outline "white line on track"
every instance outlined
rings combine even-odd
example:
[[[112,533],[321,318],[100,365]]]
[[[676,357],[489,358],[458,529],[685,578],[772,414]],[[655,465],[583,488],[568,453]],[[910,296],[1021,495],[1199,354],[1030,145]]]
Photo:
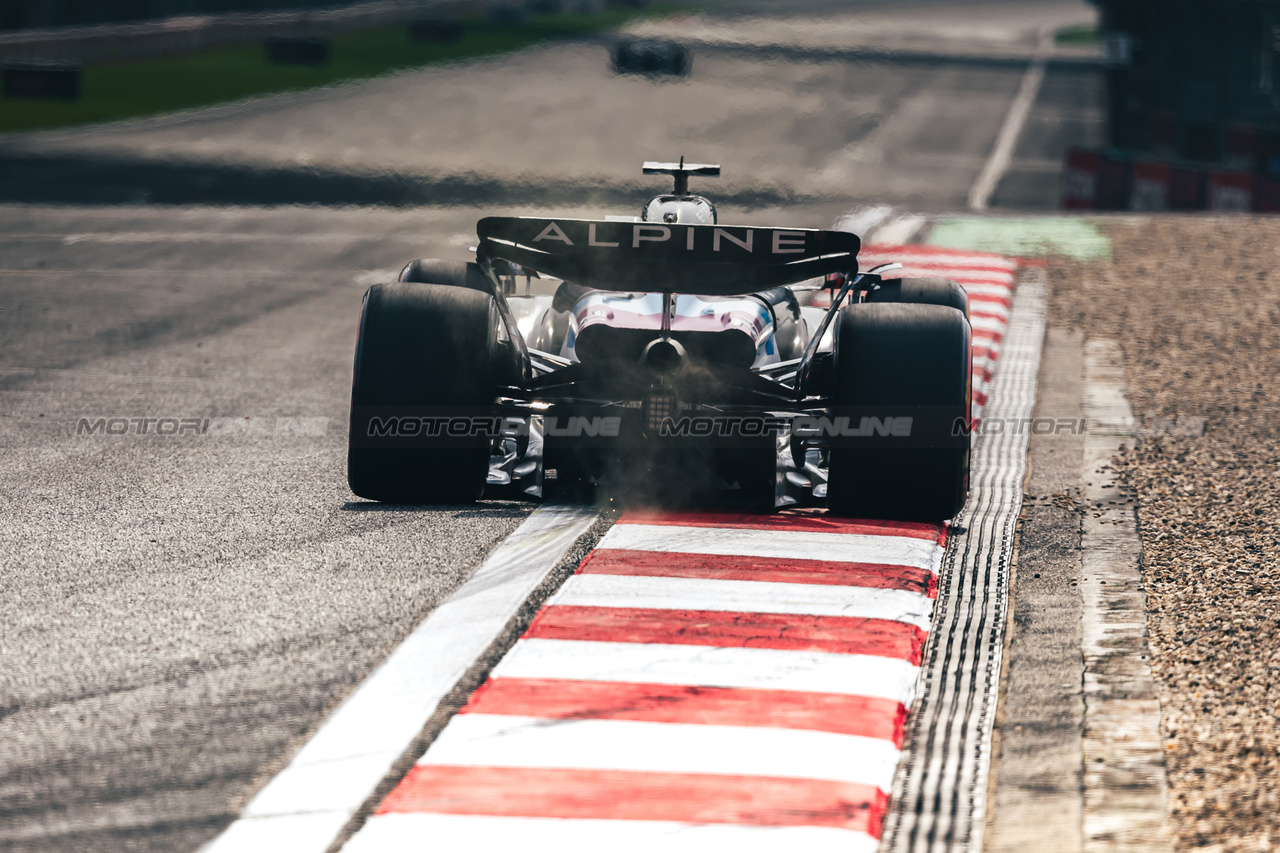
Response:
[[[461,714],[454,717],[418,764],[434,765],[611,770],[633,772],[709,774],[831,780],[873,786],[888,792],[900,752],[891,740],[810,730],[611,720],[551,720],[533,717],[479,714]]]
[[[886,536],[769,529],[723,529],[669,525],[619,524],[612,528],[599,544],[598,549],[614,548],[618,549],[773,558],[800,558],[821,561],[856,561],[934,569],[937,547],[933,541],[899,536]]]
[[[864,696],[910,703],[919,669],[907,661],[881,656],[754,648],[728,648],[689,645],[537,639],[522,639],[492,671],[492,677],[555,679],[778,690]]]
[[[879,842],[862,832],[820,827],[784,827],[712,824],[695,825],[670,821],[573,819],[480,816],[420,813],[382,815],[369,822],[344,848],[344,853],[423,853],[428,839],[434,851],[464,850],[468,851],[517,850],[526,853],[565,853],[569,851],[608,851],[612,853],[702,853],[729,850],[739,853],[777,853],[788,850],[810,853],[875,853]]]
[[[202,852],[209,853],[251,853],[281,850],[304,853],[324,851],[412,743],[439,703],[500,633],[527,598],[598,516],[590,508],[547,505],[536,510],[457,590],[441,603],[328,719],[279,774],[246,806],[240,817]]]
[[[1007,319],[1010,313],[1010,309],[997,303],[985,302],[970,302],[970,308],[971,312],[997,317],[1007,324]]]
[[[897,247],[870,246],[859,252],[859,262],[876,263],[896,261],[908,266],[929,266],[943,268],[953,277],[965,275],[980,270],[996,275],[998,270],[1007,271],[1011,276],[1018,268],[1018,262],[1013,259],[993,254],[941,248],[931,248],[927,251],[918,251],[921,247],[916,246],[904,248]]]
[[[973,331],[972,342],[975,346],[984,346],[990,349],[996,347],[996,342],[1000,335],[991,331],[977,329]]]
[[[868,242],[875,242],[885,244],[908,244],[928,223],[927,217],[917,214],[902,214],[883,223],[871,234],[867,236]]]
[[[993,317],[985,317],[975,316],[970,318],[970,324],[976,335],[981,332],[986,332],[994,334],[1002,334],[1006,331],[1007,324],[1004,320]]]
[[[796,614],[894,620],[914,625],[928,631],[933,602],[921,593],[904,590],[813,584],[639,576],[621,576],[587,573],[572,576],[551,603],[559,605],[694,610],[725,612]]]
[[[1012,283],[997,283],[993,284],[972,282],[967,282],[962,285],[966,292],[971,298],[977,296],[991,296],[1012,301]]]
[[[1042,45],[1039,53],[1029,66],[997,136],[996,142],[988,159],[970,191],[968,202],[971,209],[980,212],[987,210],[992,195],[1011,164],[1015,148],[1029,113],[1043,82],[1047,62],[1046,51],[1046,40],[1042,38]]]

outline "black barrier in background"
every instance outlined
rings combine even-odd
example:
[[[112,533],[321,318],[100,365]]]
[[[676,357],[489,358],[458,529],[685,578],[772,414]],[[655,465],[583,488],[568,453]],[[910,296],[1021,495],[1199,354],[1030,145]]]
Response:
[[[433,43],[451,43],[459,41],[464,35],[463,25],[460,21],[438,18],[421,18],[410,22],[409,27],[410,39],[416,42]]]
[[[266,47],[269,61],[275,64],[320,66],[328,63],[330,56],[330,46],[328,40],[320,38],[294,37],[275,37],[267,40]]]
[[[4,97],[15,98],[74,100],[79,98],[81,90],[81,68],[73,66],[26,65],[8,65],[3,68],[3,80],[2,89]]]

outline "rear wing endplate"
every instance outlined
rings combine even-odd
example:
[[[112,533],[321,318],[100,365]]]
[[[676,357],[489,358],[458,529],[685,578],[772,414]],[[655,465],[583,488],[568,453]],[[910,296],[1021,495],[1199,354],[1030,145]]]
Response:
[[[675,292],[699,295],[739,295],[823,276],[830,273],[856,274],[860,238],[848,232],[742,226],[696,225],[511,217],[489,217],[479,221],[477,259],[490,265],[495,258],[598,289],[629,292]]]

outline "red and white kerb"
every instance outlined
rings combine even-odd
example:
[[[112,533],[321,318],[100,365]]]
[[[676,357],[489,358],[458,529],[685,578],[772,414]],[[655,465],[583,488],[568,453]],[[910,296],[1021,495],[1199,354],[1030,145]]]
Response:
[[[427,844],[485,850],[509,843],[523,850],[634,850],[783,849],[873,851],[878,840],[928,629],[944,542],[942,526],[831,519],[820,513],[788,512],[773,515],[669,514],[625,515],[536,617],[532,625],[345,849],[357,851],[422,850]]]

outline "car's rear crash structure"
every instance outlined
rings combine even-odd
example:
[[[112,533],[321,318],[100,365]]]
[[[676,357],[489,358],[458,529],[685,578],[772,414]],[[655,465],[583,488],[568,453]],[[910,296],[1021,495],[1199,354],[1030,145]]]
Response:
[[[479,221],[475,263],[424,261],[409,263],[397,283],[372,286],[365,296],[355,357],[348,476],[352,490],[362,497],[389,502],[462,502],[488,494],[539,496],[550,483],[641,485],[648,496],[717,496],[756,506],[823,503],[838,514],[936,521],[954,516],[964,502],[968,488],[971,349],[966,296],[956,283],[939,279],[889,279],[889,268],[858,272],[859,238],[846,232],[719,225],[711,202],[688,193],[689,175],[718,175],[719,167],[647,163],[645,172],[675,175],[675,193],[653,198],[633,221],[490,217]],[[528,285],[534,276],[555,284],[554,292],[535,295]]]

